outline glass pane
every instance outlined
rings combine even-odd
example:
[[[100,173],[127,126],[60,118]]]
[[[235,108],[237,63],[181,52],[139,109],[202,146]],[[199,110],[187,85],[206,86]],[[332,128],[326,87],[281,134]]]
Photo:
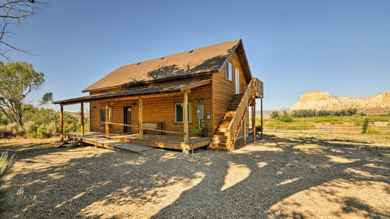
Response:
[[[198,104],[197,107],[197,116],[198,120],[203,120],[204,118],[204,105],[202,104]]]
[[[100,114],[99,118],[100,116],[100,121],[103,122],[105,121],[105,109],[100,109]]]
[[[182,122],[183,120],[183,109],[181,104],[176,104],[176,122]]]

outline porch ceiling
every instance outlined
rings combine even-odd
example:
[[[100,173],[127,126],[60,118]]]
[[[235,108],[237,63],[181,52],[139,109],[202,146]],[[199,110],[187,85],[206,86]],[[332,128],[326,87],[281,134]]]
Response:
[[[206,85],[211,83],[210,79],[205,80],[193,81],[187,81],[182,83],[171,85],[164,85],[149,87],[136,88],[124,90],[113,92],[108,92],[100,94],[97,94],[79,97],[68,99],[55,101],[54,104],[64,104],[62,105],[70,104],[74,104],[82,102],[88,102],[98,100],[108,99],[113,98],[130,96],[145,95],[175,92],[187,90]]]

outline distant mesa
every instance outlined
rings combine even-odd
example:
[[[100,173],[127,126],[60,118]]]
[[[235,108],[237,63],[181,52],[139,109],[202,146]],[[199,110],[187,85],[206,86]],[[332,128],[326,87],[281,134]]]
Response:
[[[347,109],[352,108],[356,108],[360,112],[364,112],[370,114],[382,114],[390,112],[390,92],[383,92],[373,96],[361,97],[334,96],[327,92],[315,91],[310,92],[306,92],[303,96],[301,96],[298,102],[289,109],[292,110],[320,110],[335,111]]]

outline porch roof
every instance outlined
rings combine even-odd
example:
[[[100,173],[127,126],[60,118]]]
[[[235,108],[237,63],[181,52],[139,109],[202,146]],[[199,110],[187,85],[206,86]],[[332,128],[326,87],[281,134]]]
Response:
[[[91,95],[67,99],[62,100],[54,101],[54,104],[62,104],[64,105],[69,104],[73,104],[83,102],[88,102],[93,101],[113,98],[130,96],[145,95],[163,93],[178,92],[206,85],[211,83],[210,78],[205,80],[193,81],[187,81],[182,83],[170,85],[164,85],[149,87],[135,88],[118,91],[112,92],[107,92],[99,94],[95,94]]]

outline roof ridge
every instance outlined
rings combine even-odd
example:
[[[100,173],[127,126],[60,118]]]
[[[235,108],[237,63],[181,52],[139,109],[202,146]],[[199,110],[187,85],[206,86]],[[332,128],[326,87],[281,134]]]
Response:
[[[122,67],[130,65],[141,64],[145,62],[157,60],[164,58],[165,59],[168,57],[170,57],[178,55],[192,51],[194,51],[211,47],[218,46],[222,45],[226,43],[235,42],[234,46],[232,46],[232,48],[241,41],[240,37],[239,39],[225,41],[220,43],[214,44],[209,44],[205,46],[195,48],[184,50],[183,50],[180,52],[173,53],[168,55],[151,58],[147,58],[140,61],[135,62],[127,64],[125,64],[118,68],[116,69],[120,69]]]

